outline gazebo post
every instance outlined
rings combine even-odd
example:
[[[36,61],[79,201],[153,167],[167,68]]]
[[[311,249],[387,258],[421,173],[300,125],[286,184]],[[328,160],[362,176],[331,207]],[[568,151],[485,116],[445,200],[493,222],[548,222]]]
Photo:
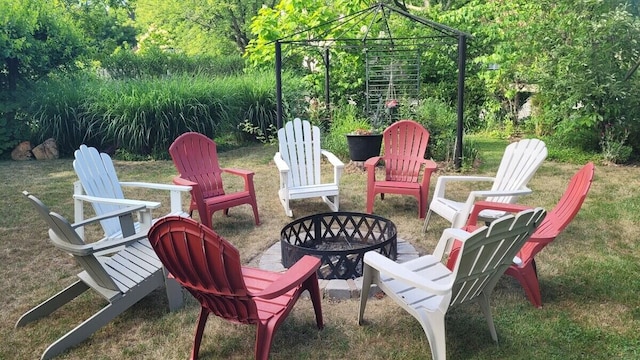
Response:
[[[462,162],[462,157],[464,121],[463,122],[464,114],[464,93],[465,75],[466,53],[466,36],[462,33],[458,38],[458,82],[457,105],[457,123],[456,142],[454,158],[454,163],[455,169],[460,169]]]
[[[281,41],[275,41],[275,65],[276,87],[276,103],[277,127],[278,129],[282,128],[283,121],[282,106],[282,76],[281,72],[282,70],[281,45]]]
[[[328,112],[329,114],[330,106],[330,52],[328,46],[324,51],[325,78],[324,91],[325,89],[325,105]]]

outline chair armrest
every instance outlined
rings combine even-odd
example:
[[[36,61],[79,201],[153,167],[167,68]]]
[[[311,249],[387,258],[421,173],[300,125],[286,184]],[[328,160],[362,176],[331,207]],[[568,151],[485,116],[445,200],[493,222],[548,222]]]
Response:
[[[332,153],[326,150],[322,149],[321,150],[321,154],[326,157],[329,162],[335,167],[338,167],[342,168],[344,167],[344,163],[336,156]]]
[[[379,272],[411,285],[415,287],[441,295],[447,294],[452,288],[454,277],[447,283],[436,283],[418,274],[411,270],[404,264],[399,264],[384,256],[374,251],[365,252],[364,261],[365,265],[375,269]],[[420,260],[424,262],[427,259],[439,262],[433,255],[426,255],[412,261]]]
[[[424,168],[421,182],[422,186],[426,187],[429,184],[432,173],[436,171],[437,169],[437,164],[435,161],[431,160],[424,159],[423,164],[424,164]]]
[[[221,170],[224,172],[235,175],[240,176],[247,178],[253,175],[256,172],[247,170],[234,168],[222,168]]]
[[[305,255],[276,280],[263,290],[257,293],[253,293],[252,296],[268,299],[272,299],[284,294],[303,283],[307,278],[316,273],[321,264],[320,259],[309,255]]]
[[[281,173],[286,173],[290,171],[290,169],[288,165],[282,158],[279,152],[277,152],[274,156],[273,160],[276,165],[276,166]]]
[[[447,175],[438,177],[434,191],[434,197],[445,198],[446,187],[447,183],[454,182],[479,182],[483,181],[490,182],[496,181],[494,177],[474,176],[455,176]]]
[[[110,204],[128,206],[143,206],[149,209],[157,209],[162,205],[158,202],[127,199],[104,198],[85,195],[75,194],[73,196],[74,199],[90,202],[94,202]]]
[[[467,226],[471,225],[471,226],[475,225],[478,221],[478,217],[481,211],[489,209],[494,210],[516,213],[528,209],[532,209],[532,207],[524,205],[503,203],[488,201],[477,201],[474,205],[468,220]]]
[[[321,149],[321,154],[325,156],[329,162],[333,165],[334,171],[334,183],[339,185],[339,181],[342,175],[342,174],[344,167],[344,163],[332,153],[326,150]]]
[[[90,244],[78,245],[71,244],[63,241],[57,240],[54,242],[56,247],[76,256],[85,256],[98,253],[105,254],[103,253],[108,253],[109,250],[128,245],[135,242],[145,239],[147,235],[146,233],[138,233],[127,237],[115,239],[105,240]],[[50,239],[57,239],[57,236],[54,231],[50,229],[49,232]]]
[[[368,169],[371,168],[375,168],[382,158],[381,156],[375,156],[366,160],[364,164],[364,167]]]
[[[161,190],[174,191],[187,192],[191,190],[190,186],[175,185],[169,184],[152,183],[140,182],[119,182],[121,186],[133,187],[137,187]]]
[[[465,225],[468,221],[468,217],[472,210],[477,198],[495,197],[502,196],[520,196],[527,195],[532,193],[531,189],[525,187],[525,188],[517,190],[503,191],[494,191],[490,190],[482,191],[471,191],[469,194],[464,206],[457,215],[453,225],[455,227],[461,227]]]
[[[177,213],[182,212],[182,199],[181,192],[187,192],[191,190],[190,186],[175,185],[169,184],[150,183],[144,182],[119,182],[121,186],[145,188],[159,190],[164,190],[170,192],[170,205],[171,213]]]
[[[147,208],[143,205],[136,205],[132,206],[107,213],[77,222],[71,224],[71,227],[75,229],[81,227],[100,221],[107,219],[116,217],[120,217],[132,214],[133,212],[137,212],[147,210]]]
[[[443,260],[445,256],[449,254],[451,250],[453,244],[455,240],[464,241],[471,236],[472,232],[469,232],[459,228],[446,228],[443,232],[439,240],[433,253],[438,259]]]

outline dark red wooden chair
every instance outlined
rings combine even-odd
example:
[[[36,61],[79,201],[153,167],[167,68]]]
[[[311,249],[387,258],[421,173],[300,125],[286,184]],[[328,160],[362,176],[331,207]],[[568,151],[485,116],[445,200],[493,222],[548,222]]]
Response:
[[[256,198],[253,180],[254,172],[240,169],[226,168],[221,168],[218,161],[217,147],[214,141],[200,133],[188,132],[179,136],[172,144],[169,149],[173,162],[180,175],[174,178],[173,182],[178,185],[188,185],[192,187],[191,193],[190,214],[197,210],[200,217],[200,221],[208,227],[212,227],[211,219],[214,212],[223,209],[226,216],[229,208],[245,204],[252,205],[256,225],[260,224]],[[243,177],[244,183],[244,190],[227,194],[224,189],[222,177],[223,172]]]
[[[569,224],[579,211],[591,186],[594,174],[594,164],[589,162],[573,176],[559,202],[549,213],[534,233],[518,253],[513,265],[508,268],[505,273],[517,279],[523,287],[528,299],[535,306],[541,309],[542,303],[535,259],[535,255],[556,238]],[[467,230],[471,230],[478,223],[478,214],[483,210],[489,209],[512,212],[518,212],[531,207],[523,205],[499,203],[486,201],[480,201],[475,204],[467,224]],[[455,261],[456,244],[447,263],[452,265]]]
[[[437,166],[435,162],[424,158],[429,138],[429,132],[420,124],[411,120],[402,120],[394,123],[385,129],[383,134],[384,148],[384,155],[370,158],[364,162],[367,173],[367,201],[366,212],[372,214],[376,194],[380,194],[383,201],[385,193],[389,193],[414,196],[418,201],[418,210],[419,218],[424,218],[426,213],[430,178],[432,173],[436,170]],[[376,167],[382,160],[384,163],[385,175],[384,179],[376,179]],[[423,167],[422,178],[420,174]]]
[[[191,219],[174,216],[168,216],[157,221],[149,231],[149,241],[169,273],[201,303],[201,309],[197,325],[191,359],[197,359],[202,337],[207,319],[210,313],[235,323],[257,325],[255,352],[255,359],[268,359],[274,333],[289,313],[303,291],[308,290],[314,307],[318,329],[323,329],[321,299],[316,272],[320,266],[320,259],[310,256],[305,256],[284,273],[278,273],[242,266],[238,250],[211,229]]]

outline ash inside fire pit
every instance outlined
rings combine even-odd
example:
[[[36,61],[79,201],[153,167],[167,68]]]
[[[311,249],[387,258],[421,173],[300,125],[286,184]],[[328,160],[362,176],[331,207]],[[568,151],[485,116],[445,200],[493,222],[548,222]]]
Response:
[[[394,223],[387,219],[374,215],[349,212],[332,212],[313,215],[299,219],[285,226],[281,232],[281,240],[282,262],[284,267],[289,268],[305,255],[312,255],[321,259],[322,263],[318,276],[323,279],[352,279],[362,276],[363,255],[368,251],[377,251],[395,261],[397,257],[397,231]]]

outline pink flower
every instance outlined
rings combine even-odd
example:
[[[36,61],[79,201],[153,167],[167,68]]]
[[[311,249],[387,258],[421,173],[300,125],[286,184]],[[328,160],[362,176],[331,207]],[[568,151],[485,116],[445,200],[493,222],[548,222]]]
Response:
[[[385,106],[388,108],[393,108],[397,107],[399,103],[398,102],[396,99],[391,99],[393,100],[388,100],[385,102]]]

